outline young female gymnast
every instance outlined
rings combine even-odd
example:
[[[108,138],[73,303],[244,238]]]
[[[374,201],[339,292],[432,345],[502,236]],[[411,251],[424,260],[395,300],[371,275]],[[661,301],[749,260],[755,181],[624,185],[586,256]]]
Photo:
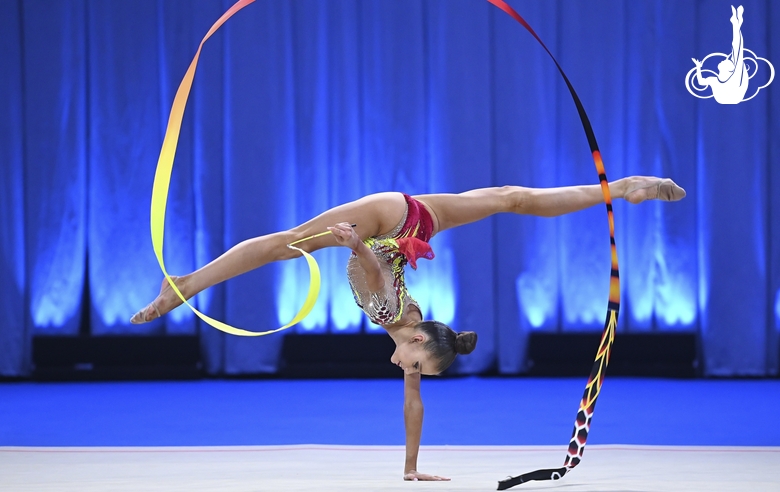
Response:
[[[243,241],[207,265],[190,274],[172,278],[186,299],[211,286],[271,262],[296,258],[301,254],[286,246],[292,242],[329,229],[332,233],[298,244],[307,252],[333,246],[344,246],[352,250],[347,269],[347,276],[356,302],[373,323],[381,325],[397,344],[390,361],[405,371],[404,412],[406,440],[405,480],[449,480],[443,477],[420,473],[416,469],[423,417],[423,406],[419,391],[421,374],[439,374],[450,366],[457,354],[468,354],[475,349],[477,334],[471,331],[456,333],[445,324],[435,321],[423,321],[420,307],[407,291],[404,282],[404,268],[408,261],[415,268],[417,258],[434,258],[428,242],[436,233],[504,212],[551,217],[578,211],[604,202],[600,184],[568,187],[537,189],[514,186],[478,189],[459,194],[433,194],[413,196],[392,192],[374,194],[332,209],[293,229]],[[632,203],[655,199],[674,201],[682,199],[686,193],[671,180],[652,177],[628,177],[609,183],[612,198],[622,198]],[[164,279],[160,294],[154,301],[131,318],[132,323],[144,323],[163,315],[182,303]]]

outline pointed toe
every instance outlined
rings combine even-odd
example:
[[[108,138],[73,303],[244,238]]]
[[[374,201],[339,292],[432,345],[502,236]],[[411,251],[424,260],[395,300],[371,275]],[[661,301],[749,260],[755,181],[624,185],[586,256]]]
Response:
[[[161,317],[161,313],[157,308],[154,301],[147,306],[133,315],[130,320],[130,324],[142,324],[153,320],[157,318]]]
[[[678,201],[686,196],[685,190],[670,179],[664,179],[659,183],[658,192],[658,199],[665,201]]]

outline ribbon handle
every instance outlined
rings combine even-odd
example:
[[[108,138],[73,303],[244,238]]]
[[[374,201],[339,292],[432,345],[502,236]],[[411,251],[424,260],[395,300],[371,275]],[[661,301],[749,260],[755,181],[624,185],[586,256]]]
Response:
[[[203,45],[229,18],[256,0],[239,0],[226,11],[212,26],[202,40],[177,90],[172,106],[156,169],[152,193],[150,222],[153,248],[160,267],[170,286],[183,302],[202,320],[212,327],[229,334],[241,336],[261,336],[271,334],[289,328],[304,319],[315,305],[319,292],[321,280],[317,262],[309,253],[293,245],[287,246],[300,252],[306,259],[310,274],[310,283],[306,298],[301,309],[290,322],[279,328],[262,332],[254,332],[234,327],[203,314],[188,302],[172,280],[166,269],[163,257],[163,249],[165,216],[172,170],[184,112]],[[295,243],[311,239],[305,238]],[[326,232],[312,237],[330,233]]]

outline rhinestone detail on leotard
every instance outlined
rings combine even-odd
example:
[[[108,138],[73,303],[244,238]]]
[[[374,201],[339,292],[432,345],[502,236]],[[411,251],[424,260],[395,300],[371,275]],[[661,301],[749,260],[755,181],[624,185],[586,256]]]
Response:
[[[397,226],[389,232],[363,241],[372,251],[379,261],[380,269],[384,279],[384,288],[379,292],[370,292],[365,277],[365,273],[359,263],[357,256],[353,253],[348,260],[347,269],[347,276],[356,303],[368,316],[372,323],[380,325],[390,324],[399,321],[408,306],[412,305],[421,311],[418,303],[407,291],[404,279],[404,268],[407,262],[406,258],[398,251],[398,245],[393,238],[399,234],[407,220],[408,210],[407,206],[401,219]]]

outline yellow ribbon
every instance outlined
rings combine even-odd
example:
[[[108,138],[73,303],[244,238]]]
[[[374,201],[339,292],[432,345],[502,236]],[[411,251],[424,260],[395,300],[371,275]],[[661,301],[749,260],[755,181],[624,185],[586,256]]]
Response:
[[[163,274],[173,290],[179,297],[198,317],[211,326],[226,333],[242,336],[259,336],[271,334],[288,328],[302,321],[309,313],[315,304],[319,293],[320,285],[320,273],[316,260],[308,253],[293,245],[304,241],[330,233],[329,231],[296,241],[287,246],[302,253],[308,263],[310,274],[310,283],[306,299],[301,309],[290,322],[279,328],[262,332],[254,332],[236,328],[214,319],[200,312],[188,302],[172,280],[166,269],[163,258],[163,244],[166,207],[173,164],[180,133],[182,119],[203,45],[231,16],[256,0],[239,0],[217,20],[201,41],[196,53],[179,86],[173,102],[156,170],[152,193],[150,225],[154,251]]]

